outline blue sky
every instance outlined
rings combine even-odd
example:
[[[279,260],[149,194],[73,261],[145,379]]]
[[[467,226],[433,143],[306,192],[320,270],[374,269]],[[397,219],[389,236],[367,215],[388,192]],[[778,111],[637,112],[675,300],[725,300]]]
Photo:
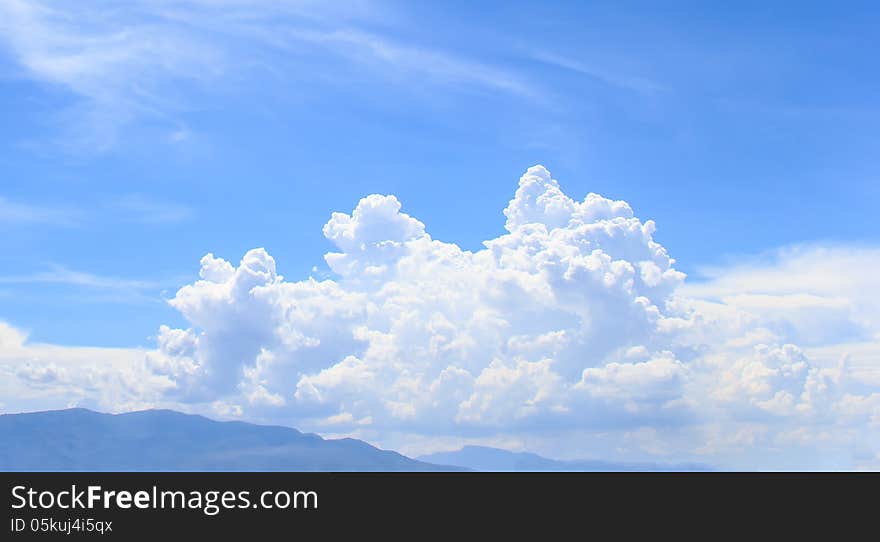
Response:
[[[878,201],[877,93],[880,89],[873,49],[877,10],[866,4],[844,10],[779,3],[747,3],[722,9],[695,2],[660,7],[654,3],[510,3],[477,5],[362,4],[328,15],[315,5],[277,19],[255,12],[249,30],[232,30],[233,22],[155,20],[148,7],[122,12],[82,9],[95,26],[41,21],[30,40],[59,26],[69,33],[58,40],[92,39],[152,24],[151,36],[173,35],[191,50],[161,51],[170,58],[145,58],[125,39],[116,62],[63,44],[44,55],[77,55],[100,66],[46,73],[12,37],[2,50],[0,161],[6,203],[50,210],[69,219],[2,220],[3,317],[27,328],[40,340],[77,344],[139,345],[154,331],[156,318],[170,314],[156,298],[196,273],[192,262],[208,251],[234,258],[253,246],[269,247],[287,275],[304,276],[329,248],[319,229],[331,211],[347,209],[366,193],[393,193],[440,238],[471,248],[499,233],[499,216],[522,169],[539,162],[551,168],[571,195],[600,194],[629,201],[641,216],[658,221],[660,239],[687,273],[732,254],[755,253],[792,243],[820,240],[876,242],[879,230],[864,225]],[[151,283],[135,296],[72,284],[8,281],[51,272],[59,268],[118,280]],[[356,34],[399,52],[388,60],[356,43],[304,42],[284,35],[315,30]],[[277,46],[254,35],[277,28]]]
[[[168,305],[181,287],[199,279],[199,259],[209,252],[234,264],[250,249],[265,247],[287,280],[337,278],[322,256],[336,249],[321,228],[335,211],[349,213],[367,194],[394,194],[408,214],[423,222],[430,237],[473,251],[505,233],[505,210],[527,168],[542,163],[575,202],[592,192],[629,203],[638,218],[657,222],[653,239],[664,246],[693,287],[755,284],[745,277],[770,277],[793,262],[822,263],[822,250],[872,262],[880,230],[871,226],[880,198],[880,148],[876,35],[880,8],[869,2],[830,6],[817,3],[579,2],[356,2],[327,6],[320,2],[196,1],[77,2],[75,6],[0,0],[0,321],[27,333],[32,343],[84,347],[154,348],[160,323],[176,328],[200,327],[186,310]],[[853,308],[861,319],[857,331],[841,331],[840,341],[871,336],[874,317]],[[803,338],[802,328],[773,316],[773,324]],[[824,295],[805,288],[785,295]]]

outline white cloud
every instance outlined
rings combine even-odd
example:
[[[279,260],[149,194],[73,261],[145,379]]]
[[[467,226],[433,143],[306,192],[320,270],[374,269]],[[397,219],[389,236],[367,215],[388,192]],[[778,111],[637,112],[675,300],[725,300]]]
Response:
[[[785,448],[798,466],[816,465],[832,452],[841,465],[858,463],[864,451],[880,449],[868,432],[878,418],[878,383],[865,368],[876,352],[878,306],[868,271],[880,262],[875,251],[854,249],[784,251],[770,262],[729,267],[690,287],[655,237],[655,223],[638,219],[628,204],[591,194],[579,201],[566,196],[547,170],[538,165],[527,170],[505,212],[507,232],[473,252],[433,238],[423,223],[405,213],[395,196],[372,195],[362,199],[351,213],[333,213],[322,231],[337,249],[325,257],[336,279],[288,281],[265,249],[249,250],[237,265],[210,254],[201,259],[200,280],[181,288],[170,302],[188,322],[189,329],[160,328],[157,347],[128,364],[81,365],[44,357],[15,330],[0,328],[0,348],[16,392],[4,395],[97,402],[110,410],[144,402],[358,436],[389,446],[410,438],[424,452],[431,438],[447,449],[454,438],[474,442],[511,441],[561,447],[568,458],[601,442],[609,454],[662,454],[678,459],[707,458],[732,466],[760,467],[764,453]]]
[[[145,352],[137,349],[76,347],[31,343],[26,334],[0,321],[0,394],[6,412],[29,411],[80,405],[102,410],[118,411],[154,407],[164,400],[164,389],[174,385],[167,377],[145,370],[144,362]]]
[[[831,247],[800,245],[777,251],[757,260],[749,260],[723,268],[707,268],[702,273],[707,280],[686,285],[682,291],[683,295],[721,302],[725,305],[743,310],[761,319],[762,323],[773,331],[786,334],[792,340],[805,345],[819,345],[844,339],[851,342],[880,339],[880,291],[877,287],[877,267],[880,260],[880,249],[865,247]]]
[[[2,348],[2,352],[7,352],[16,350],[21,348],[27,337],[25,333],[15,328],[4,322],[0,322],[0,348]]]
[[[603,367],[585,369],[581,381],[576,385],[577,389],[585,391],[592,397],[621,403],[620,407],[629,412],[636,413],[644,411],[653,412],[677,406],[683,395],[683,386],[688,377],[687,367],[667,352],[654,359],[636,363],[622,363],[612,362]]]

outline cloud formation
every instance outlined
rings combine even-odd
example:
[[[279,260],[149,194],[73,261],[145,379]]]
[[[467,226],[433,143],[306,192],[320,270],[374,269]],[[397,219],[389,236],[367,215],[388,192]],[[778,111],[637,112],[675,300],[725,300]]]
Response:
[[[405,213],[394,195],[369,195],[350,213],[333,213],[322,232],[336,248],[324,257],[335,278],[288,281],[265,248],[250,249],[237,264],[209,254],[201,259],[200,279],[181,288],[169,303],[188,321],[188,328],[160,327],[156,346],[128,365],[93,363],[88,370],[30,354],[26,340],[9,327],[0,329],[5,369],[21,389],[82,390],[77,394],[114,411],[135,403],[170,405],[227,416],[282,423],[326,433],[355,434],[380,443],[436,438],[493,439],[509,437],[585,455],[590,437],[611,435],[612,449],[716,459],[732,465],[770,449],[799,449],[806,465],[830,456],[846,466],[874,465],[879,446],[872,434],[880,423],[880,388],[861,358],[876,354],[879,306],[874,291],[864,295],[840,285],[845,277],[870,277],[841,263],[826,269],[821,252],[784,253],[765,267],[754,265],[717,270],[697,285],[688,285],[665,248],[655,240],[655,223],[638,219],[629,204],[590,193],[581,201],[568,197],[543,166],[529,168],[504,212],[506,232],[473,252],[433,238],[423,222]],[[864,263],[879,261],[873,251],[854,251],[848,256]],[[122,374],[126,385],[109,394],[109,379]],[[841,280],[820,279],[834,270]]]
[[[149,355],[149,368],[172,379],[177,401],[204,401],[220,397],[236,410],[296,417],[294,423],[348,430],[365,426],[381,431],[405,427],[423,431],[508,427],[533,424],[540,420],[571,425],[603,423],[596,411],[620,409],[631,424],[676,400],[688,372],[670,351],[670,318],[681,316],[667,305],[672,293],[684,278],[662,247],[653,240],[654,224],[636,219],[627,203],[591,194],[581,202],[568,198],[541,165],[528,170],[505,212],[507,235],[485,242],[485,248],[473,253],[431,238],[420,221],[404,213],[395,196],[372,195],[362,199],[350,214],[334,213],[322,231],[338,250],[324,257],[337,280],[290,282],[277,273],[275,260],[262,248],[249,251],[236,266],[209,253],[201,262],[200,280],[181,289],[170,302],[191,324],[192,329],[160,329],[158,350]]]

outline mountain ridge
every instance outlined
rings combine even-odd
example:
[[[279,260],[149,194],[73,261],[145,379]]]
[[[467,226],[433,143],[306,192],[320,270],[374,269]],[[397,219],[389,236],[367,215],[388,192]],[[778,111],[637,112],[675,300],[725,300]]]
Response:
[[[379,449],[357,439],[325,439],[317,435],[278,425],[259,425],[236,421],[217,421],[203,416],[162,409],[115,414],[102,413],[82,408],[0,415],[0,471],[348,471],[440,471],[461,469],[430,464],[412,459],[393,451]]]
[[[468,445],[458,450],[421,455],[416,458],[421,461],[459,467],[477,471],[512,472],[642,472],[669,471],[673,472],[692,471],[711,471],[711,467],[696,463],[671,464],[644,462],[614,462],[602,460],[560,460],[550,459],[531,452],[514,452],[497,448],[482,446]]]

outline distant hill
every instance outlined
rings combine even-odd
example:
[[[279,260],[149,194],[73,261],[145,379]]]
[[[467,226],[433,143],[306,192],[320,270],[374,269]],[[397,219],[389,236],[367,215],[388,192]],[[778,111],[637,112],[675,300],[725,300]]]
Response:
[[[313,434],[304,434],[292,428],[257,425],[239,422],[218,422],[203,417],[166,410],[152,410],[115,415],[104,414],[82,409],[0,415],[0,471],[409,471],[460,470],[420,462],[391,451],[383,451],[356,439],[327,440]]]
[[[620,463],[595,460],[578,460],[566,461],[549,459],[532,453],[522,452],[513,452],[496,448],[477,446],[465,446],[462,450],[425,455],[416,458],[425,462],[459,467],[479,471],[489,471],[504,472],[517,471],[526,472],[545,471],[568,472],[601,472],[634,471],[638,472],[661,471],[706,471],[711,469],[705,465],[695,464],[631,463]]]

